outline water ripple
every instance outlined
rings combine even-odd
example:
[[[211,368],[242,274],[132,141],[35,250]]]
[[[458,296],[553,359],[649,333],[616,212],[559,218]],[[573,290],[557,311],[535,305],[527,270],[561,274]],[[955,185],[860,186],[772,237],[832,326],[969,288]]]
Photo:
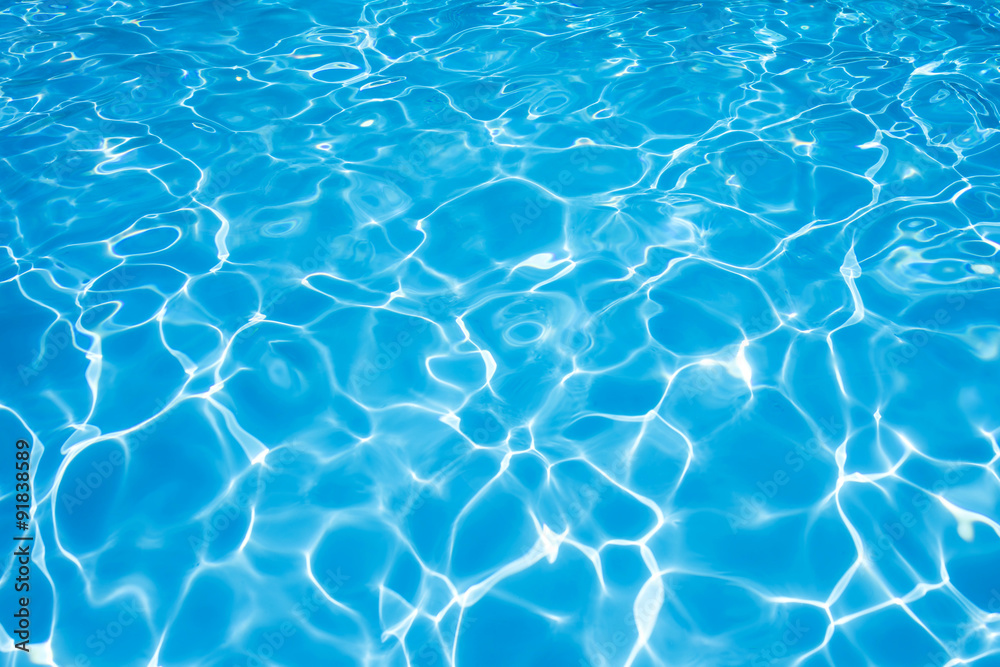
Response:
[[[0,288],[6,363],[0,410],[7,435],[33,441],[36,536],[30,663],[55,665],[438,665],[712,665],[993,665],[1000,657],[1000,445],[1000,274],[1000,12],[986,0],[917,4],[900,0],[640,2],[252,2],[248,0],[59,3],[17,1],[0,13],[0,104]],[[3,648],[18,665],[13,623],[4,623]]]

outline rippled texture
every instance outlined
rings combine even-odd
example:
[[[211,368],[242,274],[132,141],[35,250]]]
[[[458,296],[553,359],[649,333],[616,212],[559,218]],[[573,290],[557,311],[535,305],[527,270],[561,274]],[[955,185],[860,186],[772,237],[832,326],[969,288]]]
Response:
[[[419,666],[1000,665],[1000,448],[1000,281],[1000,13],[995,2],[789,2],[421,3],[222,0],[174,4],[99,1],[16,3],[0,13],[0,193],[3,434],[33,439],[36,540],[31,661],[57,666]],[[14,605],[10,568],[1,582],[5,611]],[[10,615],[3,611],[3,650],[12,652]]]

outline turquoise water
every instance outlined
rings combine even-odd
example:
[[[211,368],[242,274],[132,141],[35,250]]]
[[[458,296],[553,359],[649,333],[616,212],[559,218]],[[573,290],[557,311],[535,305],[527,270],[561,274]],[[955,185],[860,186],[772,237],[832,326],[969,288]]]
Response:
[[[1000,132],[1000,13],[995,2],[763,1],[553,3],[68,0],[12,3],[0,13],[0,311],[3,519],[13,536],[15,440],[31,443],[31,653],[16,650],[16,559],[6,559],[0,587],[3,664],[72,667],[444,666],[1000,666]]]

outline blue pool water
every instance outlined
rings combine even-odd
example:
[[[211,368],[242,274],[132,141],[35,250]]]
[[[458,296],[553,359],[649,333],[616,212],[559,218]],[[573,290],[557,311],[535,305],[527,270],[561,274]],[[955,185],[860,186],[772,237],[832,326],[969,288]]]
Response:
[[[18,564],[11,546],[0,585],[3,664],[69,667],[282,667],[929,666],[1000,666],[1000,7],[992,1],[775,1],[441,2],[50,0],[9,4],[0,14],[0,262],[2,538],[31,535],[30,653],[18,650]],[[30,444],[31,528],[15,529],[15,442]]]

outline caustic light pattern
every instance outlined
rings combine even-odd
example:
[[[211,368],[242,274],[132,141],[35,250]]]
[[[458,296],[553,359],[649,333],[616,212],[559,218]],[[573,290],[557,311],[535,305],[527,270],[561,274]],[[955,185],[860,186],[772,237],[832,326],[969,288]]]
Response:
[[[1000,666],[1000,262],[1000,11],[995,1],[458,1],[57,0],[10,3],[0,14],[0,316],[3,521],[13,526],[15,441],[31,444],[31,653],[17,649],[17,558],[5,556],[0,621],[4,665],[151,667],[365,666],[369,667]]]

